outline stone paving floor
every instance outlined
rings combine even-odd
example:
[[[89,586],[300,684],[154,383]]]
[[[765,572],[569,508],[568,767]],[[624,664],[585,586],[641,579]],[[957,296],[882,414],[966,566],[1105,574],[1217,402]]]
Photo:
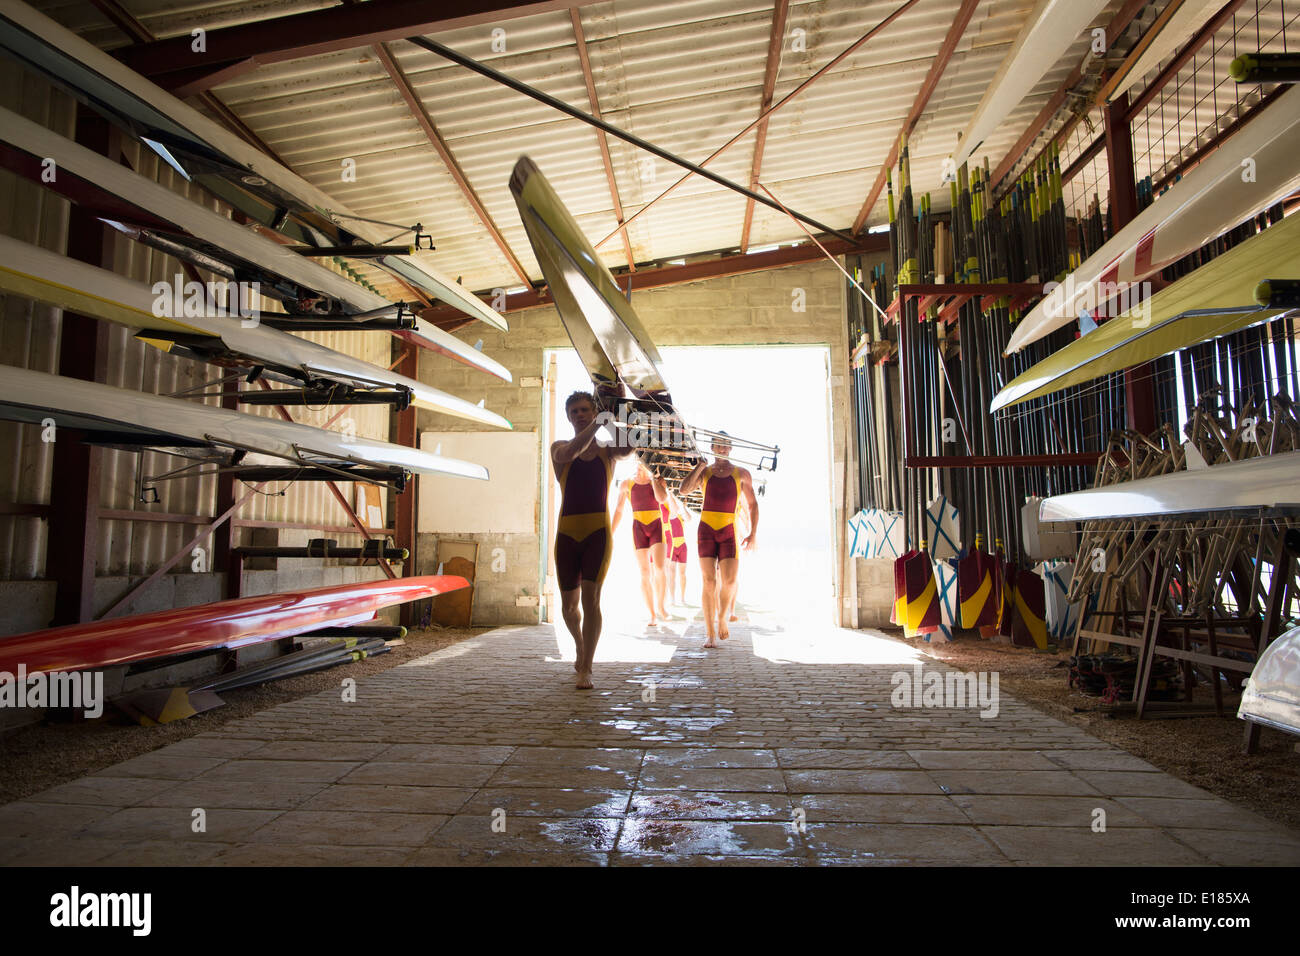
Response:
[[[548,626],[501,628],[357,682],[355,703],[339,690],[301,698],[0,808],[0,863],[34,865],[477,865],[729,865],[928,864],[1027,865],[1300,865],[1300,835],[1166,774],[1135,757],[1001,694],[996,713],[976,707],[894,707],[895,674],[914,679],[914,651],[882,636],[756,614],[718,651],[701,650],[702,626],[681,619],[653,631],[610,623],[597,657],[594,692],[573,689],[571,640]],[[953,671],[928,661],[924,673]]]

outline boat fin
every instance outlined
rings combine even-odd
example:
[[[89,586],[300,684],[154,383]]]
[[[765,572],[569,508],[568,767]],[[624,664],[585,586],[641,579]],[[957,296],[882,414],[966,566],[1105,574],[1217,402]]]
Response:
[[[1194,471],[1205,470],[1210,467],[1200,452],[1190,441],[1184,441],[1183,446],[1185,453],[1185,466],[1187,471]]]
[[[223,705],[224,701],[215,692],[204,690],[191,690],[185,687],[175,687],[140,691],[113,700],[114,706],[143,726],[154,726],[188,718]]]
[[[164,352],[169,352],[176,344],[173,340],[146,336],[142,334],[137,334],[135,338]]]
[[[1085,309],[1079,313],[1079,333],[1080,337],[1084,336],[1097,329],[1097,323],[1089,311]]]

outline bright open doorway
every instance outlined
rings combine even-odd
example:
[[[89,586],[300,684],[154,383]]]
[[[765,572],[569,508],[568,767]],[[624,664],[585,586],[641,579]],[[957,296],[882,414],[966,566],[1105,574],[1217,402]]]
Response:
[[[765,487],[758,499],[760,517],[757,549],[741,555],[738,610],[777,611],[790,618],[812,617],[822,623],[834,610],[833,508],[828,352],[825,346],[753,346],[749,347],[677,347],[661,349],[663,376],[671,384],[674,403],[689,425],[725,430],[734,436],[781,447],[776,471],[755,473],[756,482]],[[614,555],[606,581],[603,604],[605,616],[644,615],[630,535],[630,517],[626,515],[616,534]],[[555,368],[553,426],[544,407],[544,450],[557,438],[572,437],[562,406],[571,392],[590,389],[590,380],[573,349],[548,350],[545,368]],[[543,568],[554,539],[554,515],[558,505],[558,485],[548,465],[544,485]],[[694,525],[688,530],[687,603],[698,605],[701,596]],[[632,476],[634,465],[624,462],[615,481]]]

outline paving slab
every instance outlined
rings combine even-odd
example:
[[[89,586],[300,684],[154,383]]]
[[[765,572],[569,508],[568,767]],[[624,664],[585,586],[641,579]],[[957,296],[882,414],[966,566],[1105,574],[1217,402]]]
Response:
[[[986,719],[976,707],[896,708],[890,698],[897,673],[951,669],[875,632],[846,630],[752,611],[719,651],[702,650],[698,622],[676,621],[651,633],[607,615],[591,691],[574,690],[571,639],[549,625],[501,628],[359,681],[357,703],[344,703],[335,690],[291,701],[0,808],[0,865],[782,866],[787,865],[1300,865],[1300,835],[1160,771],[1151,764],[1001,694],[996,718]],[[194,832],[195,810],[202,810],[206,831]]]

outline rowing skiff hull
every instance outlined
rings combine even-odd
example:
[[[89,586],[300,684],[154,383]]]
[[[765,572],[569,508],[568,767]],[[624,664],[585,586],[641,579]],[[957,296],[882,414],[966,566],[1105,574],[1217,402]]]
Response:
[[[1300,513],[1300,450],[1282,453],[1089,489],[1044,499],[1040,507],[1040,520],[1046,522],[1075,522],[1243,512],[1254,514],[1277,514]]]
[[[358,583],[238,599],[48,629],[0,639],[0,672],[17,674],[21,665],[27,675],[114,667],[147,660],[222,648],[231,649],[299,635],[324,627],[344,627],[369,621],[379,609],[435,596],[469,586],[463,577],[442,575],[409,577]]]
[[[488,471],[483,466],[410,448],[267,417],[250,415],[196,402],[184,401],[0,364],[0,418],[42,425],[48,418],[58,426],[84,430],[92,434],[133,437],[159,447],[192,444],[252,449],[271,458],[297,463],[350,461],[432,475],[443,475],[488,480]]]
[[[1066,282],[1051,290],[1014,328],[1005,350],[1008,355],[1075,321],[1081,308],[1098,304],[1103,286],[1138,282],[1163,269],[1300,188],[1300,85],[1288,90],[1130,222],[1067,277]]]

